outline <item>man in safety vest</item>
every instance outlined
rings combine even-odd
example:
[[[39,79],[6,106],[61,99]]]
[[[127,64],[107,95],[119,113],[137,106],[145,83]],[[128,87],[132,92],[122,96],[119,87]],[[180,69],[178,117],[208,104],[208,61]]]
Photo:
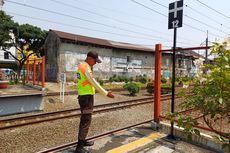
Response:
[[[78,139],[78,143],[76,148],[75,153],[89,153],[91,152],[85,149],[84,150],[84,146],[92,146],[94,143],[91,141],[86,141],[86,137],[91,123],[93,109],[94,99],[95,89],[101,93],[101,94],[110,98],[114,98],[114,95],[110,92],[107,91],[100,86],[98,82],[94,79],[92,70],[93,66],[97,63],[101,63],[101,61],[98,57],[98,55],[95,51],[91,51],[87,53],[87,56],[86,61],[78,65],[77,74],[78,97],[78,99],[81,111],[81,115],[79,128]]]

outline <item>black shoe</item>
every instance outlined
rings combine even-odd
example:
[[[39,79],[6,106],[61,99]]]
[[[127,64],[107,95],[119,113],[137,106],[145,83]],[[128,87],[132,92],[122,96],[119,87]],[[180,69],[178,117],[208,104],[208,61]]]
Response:
[[[92,152],[87,150],[83,148],[79,149],[76,149],[74,153],[92,153]]]
[[[89,141],[85,140],[84,142],[84,146],[90,146],[94,145],[94,142],[93,141]]]

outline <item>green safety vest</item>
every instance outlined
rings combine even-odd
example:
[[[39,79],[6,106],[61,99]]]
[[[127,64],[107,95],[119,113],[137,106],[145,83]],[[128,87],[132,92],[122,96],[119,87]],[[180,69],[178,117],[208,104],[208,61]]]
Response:
[[[94,95],[95,93],[95,89],[90,83],[85,75],[85,72],[88,71],[91,73],[92,73],[91,67],[85,62],[83,63],[82,63],[78,65],[77,74],[77,81],[78,91],[78,95]]]

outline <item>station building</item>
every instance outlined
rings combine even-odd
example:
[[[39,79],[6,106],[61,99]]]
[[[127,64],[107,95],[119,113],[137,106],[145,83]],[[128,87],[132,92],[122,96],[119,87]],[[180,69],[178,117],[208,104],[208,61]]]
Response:
[[[75,72],[78,64],[84,61],[86,57],[87,52],[95,50],[94,51],[98,52],[100,59],[102,59],[102,63],[95,65],[94,69],[95,77],[101,79],[107,79],[115,74],[118,76],[122,76],[133,77],[146,74],[147,78],[153,79],[154,73],[155,57],[155,53],[154,49],[155,45],[153,43],[153,48],[148,48],[144,46],[133,44],[102,39],[89,37],[55,30],[50,30],[47,37],[45,44],[46,54],[46,81],[58,81],[58,78],[61,73],[65,73],[67,77],[67,81],[73,80],[75,76]],[[182,51],[177,53],[176,69],[177,73],[182,76],[193,76],[195,72],[194,73],[195,66],[193,61],[201,56],[193,51],[188,51],[184,52]],[[163,52],[162,57],[162,75],[166,77],[170,77],[172,70],[172,52]]]

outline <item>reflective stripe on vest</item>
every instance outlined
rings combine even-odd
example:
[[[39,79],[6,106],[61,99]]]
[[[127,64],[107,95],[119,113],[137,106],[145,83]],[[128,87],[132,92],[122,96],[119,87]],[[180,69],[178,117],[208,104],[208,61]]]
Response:
[[[77,75],[77,81],[78,91],[78,95],[94,95],[95,93],[95,89],[90,83],[85,75],[85,74],[87,70],[91,73],[92,72],[90,67],[87,63],[83,63],[78,66]]]

